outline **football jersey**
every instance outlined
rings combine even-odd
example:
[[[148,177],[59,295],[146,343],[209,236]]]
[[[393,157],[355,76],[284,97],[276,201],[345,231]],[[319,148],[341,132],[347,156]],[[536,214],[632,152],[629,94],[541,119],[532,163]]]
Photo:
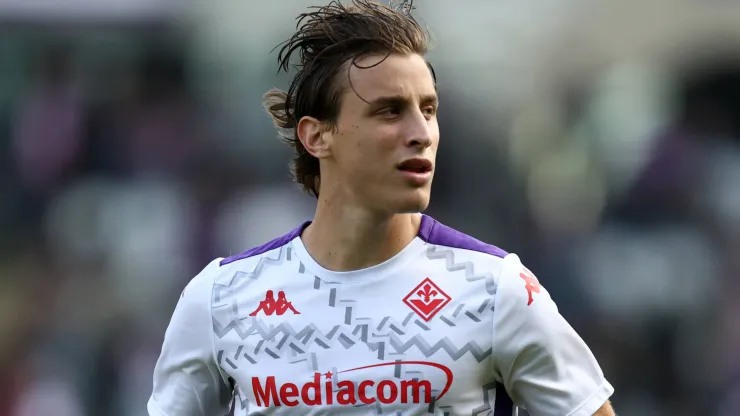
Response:
[[[300,237],[308,222],[285,236],[234,257],[214,260],[187,285],[174,311],[154,373],[154,389],[147,408],[152,416],[278,415],[517,415],[517,406],[525,407],[532,416],[592,416],[614,392],[588,347],[563,318],[552,299],[518,257],[452,229],[424,215],[417,237],[396,256],[378,265],[356,271],[338,272],[324,269],[309,255]]]

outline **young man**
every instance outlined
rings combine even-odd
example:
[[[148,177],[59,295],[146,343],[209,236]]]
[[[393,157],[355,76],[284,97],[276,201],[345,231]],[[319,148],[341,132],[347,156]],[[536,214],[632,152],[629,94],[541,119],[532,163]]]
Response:
[[[336,2],[301,16],[299,29],[281,50],[278,62],[287,71],[291,55],[299,53],[298,72],[287,93],[273,90],[266,95],[266,107],[296,154],[292,168],[297,182],[318,199],[315,218],[282,237],[234,257],[214,260],[187,286],[175,310],[154,375],[154,390],[147,407],[152,416],[197,416],[281,414],[301,415],[314,414],[363,415],[368,414],[515,415],[515,406],[525,407],[532,416],[613,415],[608,399],[613,391],[587,346],[559,314],[551,298],[516,256],[465,235],[419,213],[427,208],[439,136],[436,115],[438,105],[434,74],[425,59],[428,37],[407,12],[396,11],[370,1],[358,0],[349,8]]]

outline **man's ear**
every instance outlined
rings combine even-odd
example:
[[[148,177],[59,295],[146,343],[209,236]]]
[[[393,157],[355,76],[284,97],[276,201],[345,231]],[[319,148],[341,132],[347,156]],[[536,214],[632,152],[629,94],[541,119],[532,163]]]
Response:
[[[309,116],[304,116],[298,121],[297,132],[298,138],[308,153],[319,159],[328,157],[330,154],[330,142],[326,136],[326,126],[317,119]]]

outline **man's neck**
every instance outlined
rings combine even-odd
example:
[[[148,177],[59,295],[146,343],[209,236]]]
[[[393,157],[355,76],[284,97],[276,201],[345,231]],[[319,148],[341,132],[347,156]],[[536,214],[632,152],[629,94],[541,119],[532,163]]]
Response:
[[[334,271],[352,271],[374,266],[390,259],[404,249],[416,236],[420,227],[421,215],[414,214],[379,215],[360,208],[347,205],[333,205],[320,201],[313,222],[304,231],[301,238],[306,249],[316,262],[326,269]]]

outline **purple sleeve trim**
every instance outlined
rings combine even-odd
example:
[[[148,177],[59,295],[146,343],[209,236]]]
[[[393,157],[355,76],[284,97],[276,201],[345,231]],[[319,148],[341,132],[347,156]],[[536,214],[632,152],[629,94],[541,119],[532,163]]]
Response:
[[[423,214],[418,236],[427,243],[455,248],[465,249],[488,254],[498,257],[503,258],[509,253],[495,246],[487,244],[438,222],[431,217]],[[287,244],[295,238],[301,235],[303,231],[312,222],[306,221],[289,233],[260,246],[248,250],[240,254],[225,258],[220,263],[221,266],[240,260],[259,255]]]
[[[300,226],[283,236],[275,239],[263,245],[248,250],[240,254],[222,259],[219,266],[222,266],[240,260],[266,253],[271,250],[278,248],[287,244],[295,238],[301,235],[304,229],[312,222],[306,221]]]
[[[431,217],[423,214],[418,236],[427,243],[455,248],[465,249],[488,254],[498,257],[503,258],[509,253],[493,245],[487,244],[438,222]]]

